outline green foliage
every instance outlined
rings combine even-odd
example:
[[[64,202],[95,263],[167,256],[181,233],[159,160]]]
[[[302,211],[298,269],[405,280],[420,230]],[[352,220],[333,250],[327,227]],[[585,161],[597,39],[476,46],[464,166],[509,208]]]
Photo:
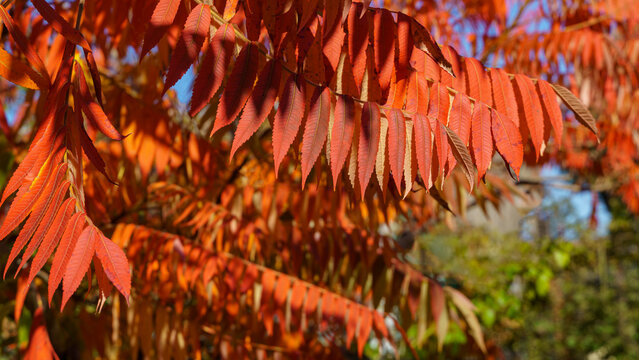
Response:
[[[639,352],[639,249],[636,245],[639,225],[628,213],[612,207],[613,219],[610,236],[603,238],[595,237],[592,231],[577,226],[572,229],[577,236],[573,239],[552,238],[545,236],[527,240],[516,234],[491,233],[477,228],[464,228],[454,231],[441,227],[418,237],[416,250],[409,255],[427,274],[436,271],[437,278],[448,285],[459,288],[470,297],[476,306],[492,355],[502,354],[509,359],[634,359]],[[569,215],[564,207],[553,204],[544,208],[545,216],[536,217],[538,227],[548,226],[538,218],[563,219]],[[454,330],[446,340],[454,350],[456,344],[464,344],[464,331],[460,332],[461,340],[453,336]],[[445,358],[458,358],[457,354],[449,351]]]

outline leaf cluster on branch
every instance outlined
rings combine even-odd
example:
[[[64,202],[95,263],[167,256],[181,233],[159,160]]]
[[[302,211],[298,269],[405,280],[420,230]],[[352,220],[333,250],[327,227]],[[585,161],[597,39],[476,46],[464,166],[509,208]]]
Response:
[[[486,350],[474,307],[465,296],[406,263],[398,234],[381,234],[380,227],[409,222],[413,232],[422,231],[446,209],[464,215],[469,191],[483,209],[488,201],[498,206],[501,197],[526,196],[488,170],[497,152],[517,179],[522,165],[543,162],[553,132],[556,145],[566,138],[561,102],[587,130],[597,134],[594,117],[572,91],[546,80],[483,65],[478,59],[460,56],[452,46],[437,44],[426,23],[405,13],[345,0],[265,1],[75,1],[71,7],[35,0],[30,3],[6,1],[0,8],[0,18],[7,29],[10,49],[0,51],[0,76],[12,82],[11,91],[27,93],[11,126],[2,112],[0,127],[20,162],[3,190],[2,203],[10,204],[0,227],[0,238],[5,239],[18,229],[4,272],[19,258],[18,272],[33,258],[26,281],[20,280],[18,309],[22,309],[29,288],[40,297],[36,278],[52,255],[47,294],[50,304],[61,281],[63,308],[87,276],[89,288],[95,271],[102,309],[114,286],[132,304],[127,319],[131,346],[149,356],[178,349],[148,343],[151,333],[160,338],[168,325],[166,306],[176,310],[175,321],[193,321],[175,337],[189,337],[190,351],[201,352],[198,333],[212,333],[217,344],[229,342],[227,331],[253,345],[284,352],[318,351],[333,355],[339,347],[362,354],[372,332],[384,343],[397,344],[397,332],[406,340],[405,328],[416,324],[421,345],[433,331],[440,350],[452,322],[473,338],[480,351]],[[192,66],[194,78],[188,111],[183,111],[171,90]],[[154,304],[156,328],[149,326],[150,313],[139,305],[151,298]],[[318,338],[331,345],[317,350]]]

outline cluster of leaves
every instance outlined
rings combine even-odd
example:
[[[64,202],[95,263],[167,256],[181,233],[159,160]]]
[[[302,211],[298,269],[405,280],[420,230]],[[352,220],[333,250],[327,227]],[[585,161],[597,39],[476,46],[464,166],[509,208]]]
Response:
[[[632,2],[620,0],[606,5],[577,1],[569,5],[565,2],[543,1],[529,2],[519,13],[530,22],[514,22],[501,37],[488,33],[480,40],[487,45],[480,53],[485,60],[493,49],[498,55],[491,58],[512,71],[519,71],[529,74],[539,74],[555,81],[565,84],[574,91],[596,116],[601,143],[578,127],[567,129],[569,136],[562,138],[563,149],[554,149],[552,157],[557,158],[564,167],[571,170],[578,182],[590,182],[595,190],[610,192],[621,197],[633,212],[639,213],[639,187],[637,165],[637,140],[636,133],[639,110],[637,103],[639,83],[639,73],[636,65],[639,61],[639,49],[637,17],[632,11],[623,11],[624,7],[632,8]],[[547,25],[534,26],[542,22]]]
[[[126,330],[112,329],[119,336],[128,335],[131,353],[180,357],[185,351],[201,354],[203,348],[227,357],[245,356],[255,348],[294,354],[310,352],[331,358],[351,351],[361,355],[372,332],[378,335],[381,352],[405,326],[417,323],[422,334],[435,333],[440,349],[451,322],[469,334],[483,351],[483,338],[471,303],[456,290],[441,286],[401,260],[403,249],[377,230],[383,225],[408,217],[420,227],[441,215],[441,209],[464,211],[467,191],[497,203],[495,187],[509,195],[511,188],[487,172],[497,151],[517,176],[525,158],[532,164],[542,159],[552,128],[557,139],[562,138],[563,121],[558,96],[590,131],[597,133],[592,116],[572,92],[559,85],[483,65],[478,59],[460,57],[451,46],[439,46],[422,22],[404,13],[343,0],[262,2],[258,1],[107,1],[54,7],[43,0],[34,0],[32,8],[22,2],[2,4],[0,11],[13,51],[0,53],[0,75],[20,86],[8,85],[14,100],[23,97],[11,125],[0,115],[0,127],[21,162],[4,189],[2,203],[17,191],[0,227],[0,238],[8,237],[25,219],[7,261],[7,269],[25,248],[18,272],[36,251],[29,274],[16,295],[17,319],[24,302],[41,308],[39,285],[30,285],[57,247],[48,279],[48,301],[63,280],[62,308],[87,276],[89,288],[93,280],[91,261],[100,293],[99,309],[112,292],[111,284],[137,305],[128,307]],[[181,114],[173,93],[163,96],[195,63],[195,77],[189,114]],[[159,340],[154,348],[148,344],[151,333],[164,340],[170,331],[172,347]],[[344,166],[353,192],[339,183]],[[113,319],[125,316],[114,300]],[[139,64],[127,54],[141,48]],[[367,190],[372,176],[380,191]],[[304,188],[314,172],[315,189]],[[298,157],[301,171],[288,160]],[[198,340],[203,332],[211,336],[206,342]],[[75,55],[76,46],[82,47],[84,56]],[[75,27],[65,20],[76,15]],[[169,321],[167,307],[176,311]]]

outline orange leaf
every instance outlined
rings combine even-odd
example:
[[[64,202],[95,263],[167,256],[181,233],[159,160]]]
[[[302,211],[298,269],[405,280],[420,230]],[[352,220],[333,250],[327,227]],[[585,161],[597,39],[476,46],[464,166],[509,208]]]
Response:
[[[0,76],[17,85],[30,89],[39,89],[48,87],[48,85],[39,74],[28,65],[24,63],[16,57],[8,53],[4,49],[0,48]]]

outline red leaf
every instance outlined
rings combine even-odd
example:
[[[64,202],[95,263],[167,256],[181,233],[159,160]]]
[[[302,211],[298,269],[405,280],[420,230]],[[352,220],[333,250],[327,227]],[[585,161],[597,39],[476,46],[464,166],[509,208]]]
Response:
[[[180,0],[159,0],[159,1],[154,10],[150,22],[149,27],[147,30],[144,38],[142,51],[140,57],[141,60],[160,40],[172,24],[174,20],[181,2]]]
[[[31,326],[29,337],[29,343],[23,357],[24,360],[59,360],[52,345],[46,328],[46,324],[42,308],[38,307],[35,312]]]
[[[489,73],[492,87],[493,103],[494,108],[503,116],[508,117],[519,128],[520,120],[518,114],[515,93],[507,73],[502,69],[492,69]]]
[[[372,317],[371,310],[365,307],[361,306],[359,309],[359,330],[357,336],[357,342],[358,354],[361,358],[364,348],[364,347],[368,340],[372,326]]]
[[[446,87],[440,85],[440,83],[436,83],[431,86],[430,90],[428,110],[428,118],[431,119],[431,130],[433,133],[435,139],[434,146],[437,150],[437,168],[431,165],[431,170],[436,171],[438,176],[442,174],[445,169],[447,159],[452,157],[452,152],[451,152],[447,142],[445,129],[438,125],[442,124],[447,125],[448,119],[448,112],[450,104],[450,99],[448,91]],[[435,124],[432,120],[436,120],[439,124]]]
[[[307,293],[306,300],[304,307],[304,310],[307,318],[311,318],[312,314],[317,311],[317,306],[319,301],[320,295],[319,289],[315,286],[310,286]],[[304,330],[306,329],[301,329]]]
[[[491,134],[491,118],[489,108],[484,104],[476,101],[473,111],[471,125],[471,143],[473,159],[478,170],[479,179],[482,179],[486,172],[491,162],[493,151],[493,140]]]
[[[415,136],[415,141],[417,162],[419,171],[425,186],[428,190],[432,185],[431,170],[432,148],[432,143],[430,126],[428,118],[424,115],[419,113],[413,117]]]
[[[431,58],[435,60],[440,67],[447,72],[452,75],[452,66],[445,58],[440,48],[428,30],[421,25],[415,18],[411,18],[411,30],[415,44],[415,47],[427,53]]]
[[[535,149],[536,160],[537,160],[543,151],[542,147],[544,142],[544,131],[543,114],[540,101],[533,83],[531,79],[524,75],[516,74],[514,79],[517,86],[516,91],[516,97],[518,97],[520,118],[525,118],[525,127],[528,131]],[[519,126],[523,128],[522,124]]]
[[[325,73],[325,60],[323,50],[322,28],[318,25],[312,42],[306,52],[305,57],[304,55],[303,72],[304,78],[317,84],[323,84],[326,82]],[[310,32],[311,30],[305,29],[306,30]],[[305,5],[308,2],[304,2]]]
[[[111,123],[100,105],[94,101],[93,101],[90,93],[82,70],[76,62],[76,72],[78,76],[79,88],[81,94],[82,100],[78,99],[81,104],[83,111],[93,126],[97,128],[108,137],[114,140],[122,140],[124,137],[114,127]]]
[[[390,167],[398,193],[401,194],[401,182],[404,168],[404,164],[406,141],[405,119],[402,112],[397,109],[390,109],[385,112],[389,125],[388,136]]]
[[[93,260],[98,286],[100,290],[102,296],[106,298],[110,296],[112,289],[112,285],[108,278],[100,261],[98,257],[94,254]],[[96,310],[99,311],[101,310]]]
[[[366,51],[369,39],[368,28],[368,16],[366,15],[359,17],[363,7],[361,3],[351,3],[347,21],[348,31],[348,54],[352,66],[354,78],[358,89],[360,89],[365,70],[366,70]]]
[[[84,113],[93,125],[97,127],[103,133],[110,138],[114,140],[121,140],[125,137],[113,126],[104,112],[101,106],[97,103],[93,101],[87,101],[86,97],[82,104],[82,109]]]
[[[235,44],[235,33],[232,26],[227,24],[219,27],[208,45],[205,55],[193,86],[193,92],[191,106],[189,114],[193,117],[205,106],[218,90],[223,82],[226,71],[230,64],[232,57]]]
[[[63,295],[61,309],[63,309],[67,302],[80,284],[84,276],[89,269],[90,263],[95,251],[96,243],[99,237],[99,231],[94,225],[88,225],[83,231],[78,238],[70,258],[69,259],[64,273],[63,288]]]
[[[409,78],[407,94],[406,95],[405,111],[409,114],[419,113],[426,115],[428,111],[429,101],[429,86],[428,82],[423,75],[417,72],[412,72]]]
[[[441,286],[433,281],[429,279],[429,291],[431,300],[430,301],[431,312],[434,320],[437,324],[441,315],[445,310],[445,295],[443,290]]]
[[[295,315],[298,316],[301,309],[304,298],[308,288],[307,287],[304,282],[300,281],[294,281],[291,292],[291,297],[290,306]]]
[[[552,126],[555,134],[555,140],[558,145],[561,144],[563,129],[563,119],[555,91],[549,83],[540,79],[537,82],[537,90],[543,106],[544,118],[546,127]]]
[[[451,65],[455,78],[450,74],[442,69],[440,69],[440,78],[442,83],[447,86],[453,88],[457,90],[465,93],[465,74],[462,69],[461,59],[456,50],[450,46],[446,45],[442,47],[442,52],[444,56]]]
[[[491,111],[492,134],[495,144],[497,150],[513,169],[517,177],[519,177],[519,173],[523,160],[523,146],[520,133],[514,122],[507,117],[502,116],[500,113],[493,109]]]
[[[430,91],[428,111],[427,115],[435,119],[440,120],[438,121],[447,126],[448,122],[448,116],[450,104],[450,97],[447,88],[443,86],[440,86],[440,83],[436,83],[431,86]]]
[[[358,318],[357,313],[359,306],[352,302],[346,302],[346,308],[348,311],[348,317],[347,321],[345,325],[346,329],[346,348],[350,348],[353,339],[357,328]]]
[[[302,188],[304,187],[307,178],[315,162],[320,154],[328,133],[330,104],[330,94],[328,88],[324,88],[316,87],[311,97],[302,143],[301,159],[302,175]]]
[[[256,45],[250,43],[242,49],[237,58],[233,69],[225,87],[218,106],[214,126],[211,132],[211,136],[220,129],[232,123],[238,115],[245,104],[252,91],[258,68],[258,50]]]
[[[302,13],[298,24],[298,28],[300,31],[306,26],[309,21],[316,13],[318,2],[318,0],[310,0],[302,2]]]
[[[414,46],[413,39],[411,35],[411,18],[403,13],[399,12],[397,14],[397,43],[398,53],[396,69],[397,79],[398,80],[408,77],[408,72],[410,68],[410,62],[411,56]]]
[[[9,32],[11,36],[20,49],[25,55],[30,65],[35,67],[35,68],[42,77],[42,81],[37,82],[48,85],[44,88],[46,88],[50,85],[50,77],[48,72],[41,59],[32,47],[26,37],[16,25],[12,17],[9,15],[4,7],[0,5],[0,19]]]
[[[163,94],[178,81],[195,61],[198,56],[204,40],[208,38],[210,23],[210,9],[209,5],[199,3],[191,12],[187,18],[183,31],[172,55],[162,94]]]
[[[84,50],[85,58],[86,58],[89,69],[94,85],[95,95],[98,102],[101,106],[103,105],[102,100],[102,93],[101,80],[98,68],[92,52],[88,51],[89,50]]]
[[[491,104],[492,99],[491,92],[491,83],[482,64],[477,60],[473,58],[465,58],[465,71],[468,77],[468,94],[477,101],[480,101],[486,104]]]
[[[395,48],[396,26],[391,12],[381,9],[376,9],[373,20],[374,24],[374,40],[375,68],[379,76],[379,81],[381,89],[384,94],[388,91],[394,66]]]
[[[472,109],[471,108],[471,102],[469,98],[463,94],[459,93],[454,98],[450,113],[449,124],[449,128],[458,135],[465,145],[467,145],[470,138],[471,120]]]
[[[469,98],[463,93],[457,93],[454,97],[450,112],[448,126],[461,140],[464,146],[468,146],[468,142],[470,138],[471,116],[471,103]],[[448,171],[447,175],[452,171],[456,164],[456,160],[451,151],[448,158]]]
[[[373,313],[373,323],[376,330],[381,334],[384,339],[388,338],[389,334],[388,329],[385,324],[384,318],[379,312],[375,311]]]
[[[89,44],[83,36],[80,31],[75,28],[70,24],[61,16],[44,0],[32,0],[34,7],[38,10],[45,20],[47,20],[56,31],[64,36],[69,41],[80,46],[87,51],[91,51]]]
[[[58,244],[61,237],[73,212],[75,205],[75,199],[69,197],[62,205],[57,212],[56,216],[47,232],[41,245],[31,265],[27,282],[27,288],[53,252],[53,251]]]
[[[44,214],[40,219],[36,219],[33,224],[33,228],[35,228],[35,232],[29,242],[22,257],[21,263],[16,271],[16,275],[32,255],[43,240],[47,230],[51,228],[56,213],[60,207],[64,196],[66,195],[70,182],[68,181],[61,182],[66,175],[66,170],[58,173],[53,182],[53,187],[50,189],[51,193],[44,202],[45,206]],[[33,230],[29,229],[29,233],[25,240],[29,240],[30,234]]]
[[[108,175],[106,171],[106,165],[104,161],[99,154],[93,143],[87,133],[85,127],[81,127],[80,139],[82,148],[84,152],[90,161],[96,168],[99,172],[103,174],[111,183],[115,184]]]
[[[22,61],[18,56],[10,54],[3,49],[0,48],[0,76],[17,85],[30,89],[48,89],[49,84],[43,81],[42,77],[33,69],[27,64]],[[10,129],[5,119],[2,130],[6,135],[10,135]]]
[[[342,27],[337,21],[332,27],[328,27],[326,22],[322,28],[323,45],[322,50],[325,57],[325,78],[327,82],[331,80],[338,66],[344,41],[346,35]]]
[[[10,195],[21,187],[25,178],[33,171],[39,170],[49,156],[53,151],[56,143],[54,133],[55,123],[54,108],[45,118],[44,122],[40,126],[33,141],[30,146],[26,156],[14,172],[4,190],[0,204],[2,204]],[[58,144],[59,146],[62,140],[60,137]],[[50,94],[50,98],[56,98]],[[50,100],[48,96],[47,102]]]
[[[131,276],[128,262],[126,256],[120,247],[112,241],[104,236],[98,229],[95,229],[96,233],[95,253],[100,262],[105,273],[109,279],[125,298],[128,304],[130,294],[131,282]]]
[[[331,132],[331,137],[330,158],[334,189],[336,189],[337,181],[340,173],[350,149],[354,132],[355,114],[355,105],[352,97],[338,94],[335,109],[335,116],[333,126]]]
[[[62,153],[58,151],[61,140],[61,137],[57,137],[56,142],[57,146],[54,145],[55,152],[53,156],[50,156],[40,170],[33,175],[37,177],[32,183],[24,182],[6,215],[3,223],[0,229],[0,240],[3,239],[25,219],[43,192],[53,172],[54,166],[60,159]]]
[[[445,128],[442,122],[433,117],[429,116],[428,117],[434,139],[434,147],[437,151],[433,153],[433,158],[436,162],[437,168],[435,166],[435,162],[432,163],[431,170],[434,175],[443,176],[447,159],[451,153]]]
[[[275,305],[279,309],[283,309],[285,306],[286,300],[291,283],[290,278],[286,275],[282,274],[278,277],[276,287],[275,286],[273,297]]]
[[[251,95],[248,99],[240,118],[233,140],[230,157],[232,158],[239,147],[245,143],[257,130],[264,121],[273,108],[279,87],[281,75],[281,67],[278,61],[272,60],[264,66],[261,72]]]
[[[363,107],[361,119],[361,129],[359,134],[358,153],[358,171],[361,194],[363,198],[376,162],[380,138],[380,111],[378,105],[373,102],[366,102]]]
[[[305,111],[305,106],[304,81],[297,82],[295,75],[290,75],[284,87],[283,93],[280,95],[278,109],[275,115],[274,121],[272,142],[276,177],[281,163],[298,133]]]
[[[48,303],[50,304],[54,293],[63,277],[64,271],[66,268],[77,241],[85,225],[85,215],[82,211],[74,214],[69,220],[62,236],[57,250],[52,262],[52,264],[48,281]]]

